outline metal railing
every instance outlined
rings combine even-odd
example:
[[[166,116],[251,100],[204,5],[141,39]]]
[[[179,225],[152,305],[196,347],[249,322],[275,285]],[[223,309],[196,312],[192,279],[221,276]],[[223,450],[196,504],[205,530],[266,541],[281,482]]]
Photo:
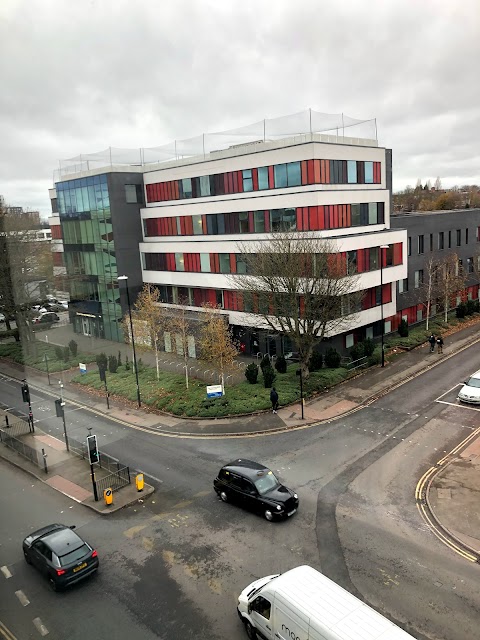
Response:
[[[31,426],[27,421],[20,417],[15,416],[4,411],[3,412],[3,420],[1,420],[5,423],[1,425],[1,428],[5,430],[8,434],[14,436],[18,436],[26,434],[31,433]]]
[[[43,455],[35,449],[23,443],[22,441],[6,432],[5,429],[0,429],[0,442],[12,450],[16,451],[20,455],[41,468],[44,467]]]
[[[120,468],[116,471],[100,479],[96,480],[97,491],[99,496],[103,495],[104,489],[111,488],[114,492],[131,483],[130,472],[129,467],[125,466]]]

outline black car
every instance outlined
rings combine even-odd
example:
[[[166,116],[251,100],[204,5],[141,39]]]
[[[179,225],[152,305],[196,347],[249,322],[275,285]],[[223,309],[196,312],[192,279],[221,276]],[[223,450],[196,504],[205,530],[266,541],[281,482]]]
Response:
[[[40,572],[46,576],[52,589],[56,591],[75,583],[96,572],[99,566],[99,561],[97,552],[73,530],[75,526],[70,527],[62,524],[50,524],[28,535],[23,542],[23,551],[26,562],[35,566]]]
[[[239,459],[223,466],[214,482],[214,489],[221,499],[225,502],[231,501],[236,502],[245,508],[259,512],[269,521],[288,518],[296,512],[300,501],[296,493],[280,483],[272,471],[263,465],[249,460]]]
[[[34,318],[33,323],[36,324],[44,324],[58,322],[60,319],[58,315],[56,313],[52,312],[42,312],[38,317]]]

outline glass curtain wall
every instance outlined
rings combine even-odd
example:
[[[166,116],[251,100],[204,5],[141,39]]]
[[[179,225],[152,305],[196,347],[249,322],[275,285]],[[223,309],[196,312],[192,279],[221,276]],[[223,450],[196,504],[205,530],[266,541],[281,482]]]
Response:
[[[99,175],[56,184],[58,206],[63,236],[66,268],[70,289],[71,300],[90,302],[90,309],[96,309],[92,334],[111,340],[119,341],[123,340],[120,322],[122,316],[117,278],[118,274],[115,252],[109,195],[106,175]],[[75,331],[80,332],[84,331],[85,323],[84,316],[74,317]]]

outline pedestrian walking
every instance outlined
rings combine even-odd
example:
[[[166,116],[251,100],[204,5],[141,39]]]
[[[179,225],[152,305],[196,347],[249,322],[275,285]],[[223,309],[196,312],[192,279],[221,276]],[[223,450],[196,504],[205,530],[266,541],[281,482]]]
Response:
[[[435,346],[436,342],[436,338],[434,334],[432,333],[429,338],[428,340],[430,344],[430,352],[433,353],[434,351]]]
[[[270,394],[270,398],[272,405],[272,412],[276,414],[277,413],[279,397],[275,387],[272,387]]]
[[[443,352],[443,348],[444,342],[441,336],[438,336],[436,340],[437,344],[437,352],[440,354],[444,353]]]

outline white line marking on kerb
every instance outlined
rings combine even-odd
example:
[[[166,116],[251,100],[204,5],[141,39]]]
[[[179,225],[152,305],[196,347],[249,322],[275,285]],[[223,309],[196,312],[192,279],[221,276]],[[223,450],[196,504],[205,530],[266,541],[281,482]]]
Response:
[[[33,622],[37,630],[42,636],[46,636],[49,632],[38,616],[37,618],[33,619]]]
[[[1,573],[2,572],[6,579],[13,577],[7,566],[2,566],[0,569]]]
[[[27,606],[30,602],[23,592],[24,591],[18,590],[20,591],[16,591],[15,594],[19,600],[23,607]]]

